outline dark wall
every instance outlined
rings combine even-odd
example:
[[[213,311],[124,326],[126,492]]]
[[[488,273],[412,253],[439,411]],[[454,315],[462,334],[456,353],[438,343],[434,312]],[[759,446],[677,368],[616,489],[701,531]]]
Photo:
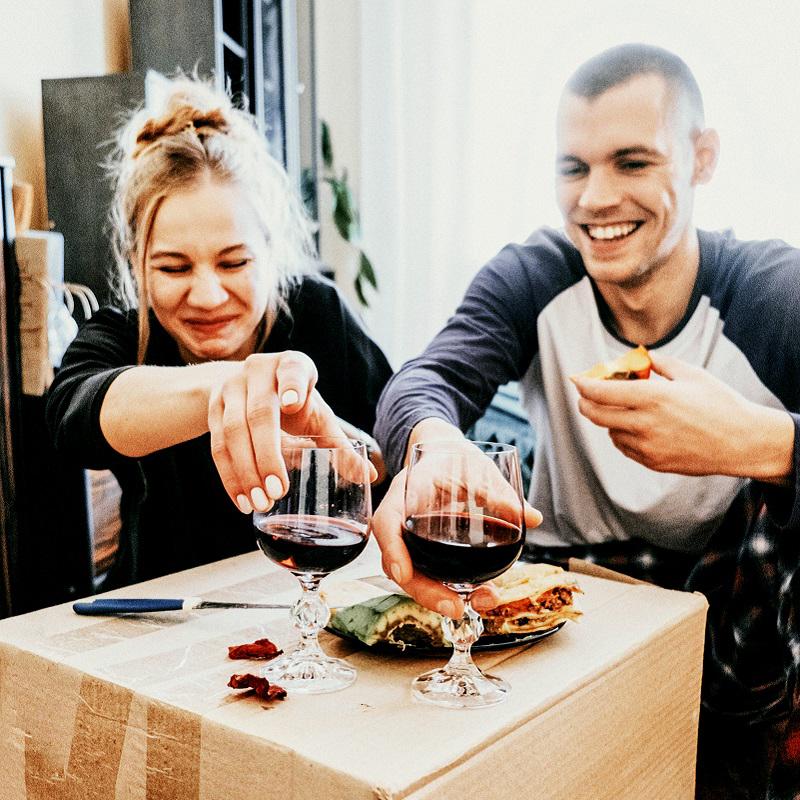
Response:
[[[107,158],[115,128],[119,126],[123,113],[141,104],[144,99],[144,77],[136,72],[96,77],[42,80],[42,94],[48,209],[52,227],[64,235],[64,281],[85,284],[95,293],[101,305],[109,300],[109,271],[114,266],[107,232],[107,216],[111,198],[111,188],[101,164]]]
[[[129,3],[133,70],[141,72],[153,69],[168,75],[173,74],[178,66],[190,73],[196,66],[200,75],[209,75],[215,70],[216,54],[214,0],[194,0],[190,2],[170,0],[134,0]]]

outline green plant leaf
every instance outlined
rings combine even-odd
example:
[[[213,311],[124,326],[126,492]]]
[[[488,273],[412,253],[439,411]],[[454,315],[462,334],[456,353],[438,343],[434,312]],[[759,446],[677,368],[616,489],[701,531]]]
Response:
[[[322,174],[322,181],[331,187],[333,203],[332,208],[333,221],[341,237],[348,242],[357,243],[360,237],[359,214],[348,183],[347,169],[342,170],[341,176],[337,176],[333,163],[333,153],[329,126],[324,120],[320,120],[321,128],[321,153],[325,170]],[[377,280],[372,264],[363,251],[359,250],[359,267],[354,279],[354,288],[359,302],[365,308],[369,306],[365,292],[365,281],[377,290]]]
[[[362,277],[376,289],[378,288],[376,276],[370,261],[364,252],[361,250],[360,257],[360,264],[358,278]]]
[[[329,169],[333,169],[333,154],[329,126],[324,120],[321,120],[321,153],[325,167]]]
[[[313,169],[309,167],[304,167],[301,173],[300,188],[302,202],[307,212],[313,219],[317,219],[318,211],[317,205],[316,180],[316,175]]]
[[[365,295],[362,287],[360,275],[357,275],[354,281],[354,287],[359,301],[365,308],[369,305]]]
[[[354,219],[352,195],[349,188],[345,182],[336,178],[326,178],[325,180],[331,187],[334,195],[333,220],[342,238],[349,242],[357,231],[357,226]]]

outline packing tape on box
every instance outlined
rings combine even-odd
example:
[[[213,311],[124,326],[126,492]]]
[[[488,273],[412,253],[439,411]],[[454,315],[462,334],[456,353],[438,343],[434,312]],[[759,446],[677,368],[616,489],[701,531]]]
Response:
[[[146,733],[136,721],[142,714],[131,714],[134,694],[131,690],[90,676],[82,676],[78,693],[66,692],[63,679],[56,684],[57,696],[39,687],[36,693],[41,702],[26,702],[17,708],[18,726],[23,744],[24,774],[24,796],[29,800],[42,800],[90,798],[114,799],[124,750],[128,749],[126,771],[140,773],[129,785],[141,784],[141,796],[151,800],[200,800],[201,717],[191,713],[176,714],[174,709],[157,701],[146,702]],[[74,703],[74,722],[70,733],[68,726],[45,733],[56,707],[58,719],[69,720],[71,698]],[[3,784],[9,789],[21,783],[20,777],[4,774],[12,765],[4,759]]]
[[[201,800],[202,708],[210,694],[220,693],[220,701],[238,703],[248,698],[225,687],[237,664],[226,660],[226,647],[262,636],[265,620],[258,614],[244,618],[251,624],[222,631],[211,640],[203,639],[176,648],[169,629],[186,624],[192,616],[204,617],[212,612],[141,615],[135,619],[113,617],[94,621],[37,640],[47,656],[24,651],[3,652],[0,661],[0,723],[8,734],[0,744],[0,792],[33,800],[96,798],[114,800],[118,785],[126,787],[126,800]],[[265,595],[296,590],[294,577],[280,572],[215,588],[214,595],[232,600],[263,600]],[[134,645],[135,658],[98,663],[92,676],[68,666],[70,660],[151,635],[169,644],[145,655]],[[144,696],[139,690],[159,684],[159,699]],[[191,648],[193,669],[188,676],[180,670]],[[274,615],[274,625],[285,625]]]
[[[63,719],[70,700],[69,693],[47,691],[47,687],[38,687],[37,693],[42,702],[21,704],[18,710],[28,718],[19,720],[24,734],[24,769],[25,797],[29,800],[51,800],[55,797],[71,798],[94,797],[114,798],[127,723],[133,693],[128,689],[87,676],[81,679],[79,691],[74,697],[76,705],[72,735],[56,741],[57,735],[63,732],[56,728],[48,735],[30,733],[40,726],[53,722],[55,715]],[[58,686],[49,688],[64,689],[60,681]],[[67,757],[59,759],[61,751]]]
[[[176,714],[175,710],[157,702],[149,702],[147,709],[146,792],[147,800],[200,800],[200,788],[201,717],[188,713]]]

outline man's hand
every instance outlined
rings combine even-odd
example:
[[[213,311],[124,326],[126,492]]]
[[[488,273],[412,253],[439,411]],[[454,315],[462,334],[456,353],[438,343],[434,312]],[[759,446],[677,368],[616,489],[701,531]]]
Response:
[[[697,476],[714,474],[753,478],[766,481],[781,482],[791,474],[794,425],[789,415],[784,412],[760,406],[748,400],[705,370],[670,357],[651,354],[654,371],[668,380],[607,381],[576,377],[572,380],[580,393],[579,411],[592,422],[607,429],[615,446],[628,457],[655,471]]]
[[[407,467],[395,477],[386,495],[373,517],[372,528],[382,552],[383,571],[394,580],[419,603],[448,617],[459,618],[463,615],[463,604],[458,594],[415,570],[402,538],[404,519],[404,495]],[[472,605],[479,611],[494,607],[499,601],[496,591],[487,583],[479,588],[472,595]],[[542,518],[540,513],[525,503],[525,521],[527,530],[533,529],[541,523]]]

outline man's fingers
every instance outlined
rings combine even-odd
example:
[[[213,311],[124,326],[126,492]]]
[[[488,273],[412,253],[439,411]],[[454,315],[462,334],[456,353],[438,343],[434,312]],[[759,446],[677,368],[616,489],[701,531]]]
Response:
[[[428,578],[416,572],[402,538],[402,532],[404,520],[404,495],[406,470],[402,470],[393,480],[387,493],[372,520],[372,530],[381,550],[383,571],[403,588],[412,597],[423,606],[451,617],[459,617],[463,612],[463,604],[458,595],[439,582]]]
[[[609,434],[613,444],[622,454],[631,459],[640,463],[644,463],[644,455],[640,438],[624,431],[615,431],[611,430]],[[651,464],[645,464],[651,468],[656,468]]]
[[[402,470],[393,480],[383,500],[373,516],[372,529],[381,551],[384,572],[403,588],[413,578],[413,569],[410,557],[402,539],[402,531],[404,520],[404,491],[406,470]]]
[[[470,598],[471,604],[477,612],[486,611],[495,607],[500,603],[500,597],[498,591],[490,582],[477,588],[472,594]]]
[[[496,463],[482,453],[476,459],[467,465],[469,472],[468,481],[471,497],[467,498],[469,504],[483,509],[484,514],[497,517],[516,524],[522,524],[522,496],[521,475],[505,475]],[[512,485],[511,480],[519,481],[516,486]]]
[[[462,509],[500,518],[517,525],[522,522],[522,490],[520,484],[512,485],[509,479],[522,481],[518,477],[504,475],[495,463],[483,453],[472,447],[467,451],[451,453],[428,453],[415,463],[410,475],[406,496],[407,510],[411,512],[452,507],[455,503]]]
[[[543,517],[540,511],[532,506],[526,501],[524,503],[524,517],[526,530],[531,530],[539,526],[543,520]]]
[[[688,377],[702,370],[697,367],[675,357],[650,353],[653,371],[662,376],[670,380],[675,380],[684,377]]]
[[[445,616],[455,619],[459,619],[463,616],[464,608],[463,602],[457,593],[449,589],[440,582],[430,579],[416,571],[410,580],[402,585],[405,591],[420,604]]]
[[[571,379],[582,397],[601,405],[625,408],[639,408],[648,400],[651,387],[650,382],[645,380],[623,381],[594,379],[576,376]]]
[[[608,406],[600,404],[586,398],[580,397],[578,404],[579,411],[594,424],[605,428],[626,429],[633,429],[639,417],[640,411],[633,411],[629,408],[624,408],[617,406]]]

